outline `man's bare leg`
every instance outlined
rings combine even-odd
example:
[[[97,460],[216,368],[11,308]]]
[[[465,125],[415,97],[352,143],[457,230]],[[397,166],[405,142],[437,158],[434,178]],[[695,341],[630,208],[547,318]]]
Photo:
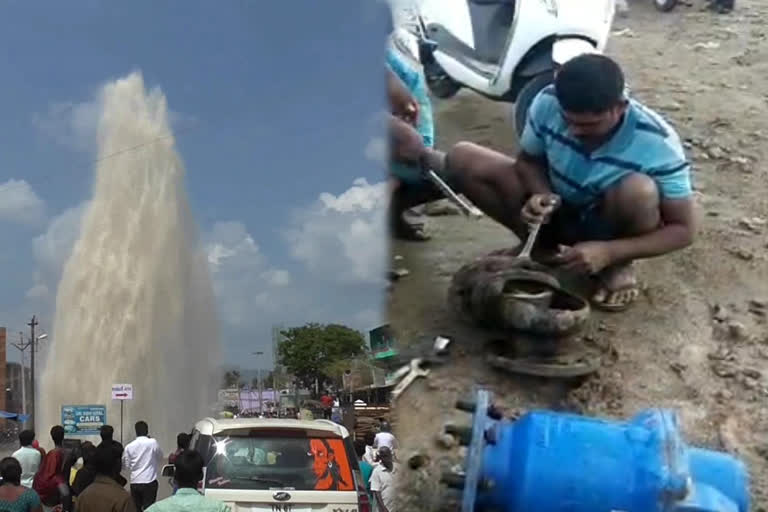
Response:
[[[525,200],[526,194],[516,174],[514,159],[504,154],[470,142],[460,142],[453,146],[446,155],[444,173],[452,183],[456,183],[458,188],[470,201],[487,215],[512,230],[521,238],[527,236],[527,228],[520,218],[520,213]]]
[[[485,214],[514,231],[521,239],[528,235],[528,227],[520,220],[520,214],[526,195],[515,171],[515,160],[507,155],[473,143],[461,142],[455,145],[446,153],[427,148],[422,154],[428,166],[444,178],[458,193],[462,193]],[[402,221],[402,212],[415,206],[443,198],[442,193],[431,185],[413,187],[404,184],[396,190],[392,198],[393,221],[397,224]]]
[[[615,226],[619,237],[637,236],[658,229],[661,219],[659,207],[660,199],[658,189],[654,181],[645,174],[634,173],[627,176],[605,194],[602,214],[605,219]],[[632,266],[632,261],[612,265],[599,274],[600,284],[592,299],[593,304],[600,309],[611,311],[623,311],[636,300],[639,295],[638,284]]]

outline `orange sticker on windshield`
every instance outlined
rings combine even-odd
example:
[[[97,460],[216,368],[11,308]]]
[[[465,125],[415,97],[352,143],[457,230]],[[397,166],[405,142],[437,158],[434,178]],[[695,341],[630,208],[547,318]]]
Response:
[[[353,477],[343,441],[339,439],[311,439],[310,444],[310,452],[313,458],[313,471],[316,477],[315,490],[354,491]]]

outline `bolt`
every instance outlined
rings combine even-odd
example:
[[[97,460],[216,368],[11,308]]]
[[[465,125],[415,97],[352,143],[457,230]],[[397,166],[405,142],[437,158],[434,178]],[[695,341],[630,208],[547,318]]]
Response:
[[[470,427],[453,425],[454,424],[449,424],[445,426],[444,431],[449,434],[454,435],[462,446],[468,446],[471,442],[472,434],[472,430]]]
[[[471,413],[475,413],[477,405],[474,400],[458,400],[455,405],[456,409],[466,412]]]
[[[496,420],[500,420],[503,418],[503,414],[501,410],[495,404],[491,404],[488,409],[488,416],[492,419]]]
[[[465,485],[465,475],[459,474],[452,472],[444,472],[441,477],[441,482],[450,488],[457,489],[463,489]]]
[[[479,489],[483,491],[490,491],[494,488],[496,484],[495,480],[489,479],[482,479],[479,483]]]

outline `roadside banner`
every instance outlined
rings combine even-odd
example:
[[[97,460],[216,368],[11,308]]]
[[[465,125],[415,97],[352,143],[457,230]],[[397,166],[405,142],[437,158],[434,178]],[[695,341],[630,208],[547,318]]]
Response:
[[[62,424],[67,435],[98,435],[100,427],[106,424],[106,405],[63,405],[61,409]]]

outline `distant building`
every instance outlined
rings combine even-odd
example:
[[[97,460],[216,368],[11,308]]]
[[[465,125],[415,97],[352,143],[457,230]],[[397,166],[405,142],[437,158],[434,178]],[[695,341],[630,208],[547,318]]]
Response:
[[[385,361],[397,355],[396,341],[389,324],[385,324],[369,331],[370,346],[373,360]]]
[[[6,375],[7,379],[6,392],[6,403],[5,407],[8,412],[23,412],[22,401],[24,394],[22,391],[22,384],[21,363],[9,362],[6,365]],[[24,373],[26,390],[27,410],[29,413],[31,406],[31,375],[30,368],[24,367]]]

